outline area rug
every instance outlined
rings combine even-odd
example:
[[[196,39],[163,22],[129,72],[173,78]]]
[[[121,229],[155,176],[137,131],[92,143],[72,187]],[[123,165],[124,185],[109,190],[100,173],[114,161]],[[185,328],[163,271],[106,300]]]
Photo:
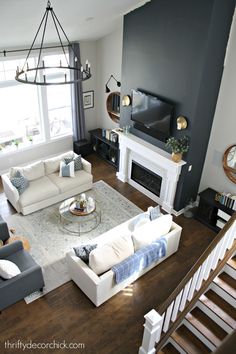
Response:
[[[29,303],[62,285],[70,280],[65,259],[65,254],[75,246],[89,242],[101,234],[122,223],[143,211],[103,181],[98,181],[93,184],[92,190],[88,191],[86,194],[95,198],[100,206],[101,212],[101,221],[97,228],[87,233],[82,233],[80,236],[67,233],[62,227],[58,211],[60,203],[55,204],[49,207],[25,216],[18,214],[14,214],[7,219],[8,226],[16,229],[16,235],[20,235],[26,237],[29,241],[31,246],[30,253],[39,265],[42,267],[45,281],[45,287],[42,293],[36,292],[24,299]]]

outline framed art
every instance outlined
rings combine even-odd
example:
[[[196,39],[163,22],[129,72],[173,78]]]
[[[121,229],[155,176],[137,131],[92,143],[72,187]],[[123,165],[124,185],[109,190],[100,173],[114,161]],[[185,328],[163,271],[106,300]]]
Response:
[[[94,91],[93,90],[89,91],[83,92],[83,105],[84,109],[86,109],[93,108],[94,106]]]

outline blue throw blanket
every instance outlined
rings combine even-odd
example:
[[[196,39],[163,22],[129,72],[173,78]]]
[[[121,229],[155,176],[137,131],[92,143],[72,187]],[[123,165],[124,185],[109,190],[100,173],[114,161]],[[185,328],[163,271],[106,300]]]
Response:
[[[115,278],[117,285],[123,281],[129,277],[136,272],[139,272],[149,266],[153,263],[158,261],[158,260],[166,255],[167,243],[166,239],[162,237],[162,238],[155,241],[149,245],[142,248],[137,251],[132,255],[123,261],[119,263],[111,268],[115,274]]]

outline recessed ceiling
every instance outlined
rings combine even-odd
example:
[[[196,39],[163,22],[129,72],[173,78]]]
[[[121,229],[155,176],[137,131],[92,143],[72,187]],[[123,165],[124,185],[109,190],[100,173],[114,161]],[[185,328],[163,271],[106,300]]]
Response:
[[[136,8],[141,6],[150,0],[143,1],[139,0],[51,0],[51,4],[70,41],[79,40],[96,40],[112,32],[120,23],[123,15]],[[32,42],[44,13],[47,5],[47,0],[0,0],[0,51],[7,49],[13,49],[14,47],[29,46]],[[49,21],[45,38],[45,43],[54,43],[59,40],[55,32],[54,27]]]

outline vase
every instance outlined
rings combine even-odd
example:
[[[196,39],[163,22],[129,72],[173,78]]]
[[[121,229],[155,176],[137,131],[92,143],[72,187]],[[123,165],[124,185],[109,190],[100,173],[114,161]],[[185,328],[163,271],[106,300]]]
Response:
[[[182,154],[180,153],[176,153],[172,152],[172,160],[175,162],[180,162],[182,158]]]

